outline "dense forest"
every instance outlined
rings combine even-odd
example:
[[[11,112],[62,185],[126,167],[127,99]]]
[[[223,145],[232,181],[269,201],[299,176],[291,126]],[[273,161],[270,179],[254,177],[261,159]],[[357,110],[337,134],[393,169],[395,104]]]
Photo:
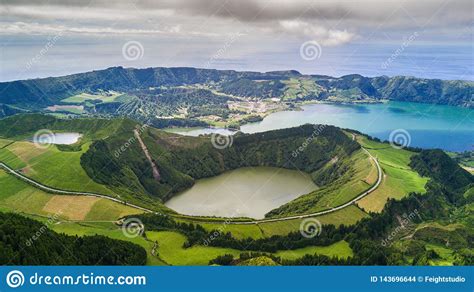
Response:
[[[40,222],[12,213],[0,213],[0,264],[3,265],[144,265],[146,262],[146,251],[141,247],[132,243],[97,235],[80,237],[61,234],[56,233]]]

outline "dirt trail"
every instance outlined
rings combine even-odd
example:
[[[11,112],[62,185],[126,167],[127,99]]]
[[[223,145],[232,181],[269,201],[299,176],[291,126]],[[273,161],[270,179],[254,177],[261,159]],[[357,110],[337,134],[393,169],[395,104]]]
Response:
[[[146,146],[142,140],[139,133],[137,129],[135,129],[134,132],[135,137],[136,137],[139,142],[142,149],[152,168],[153,177],[158,181],[161,179],[160,174],[158,168],[154,162]]]

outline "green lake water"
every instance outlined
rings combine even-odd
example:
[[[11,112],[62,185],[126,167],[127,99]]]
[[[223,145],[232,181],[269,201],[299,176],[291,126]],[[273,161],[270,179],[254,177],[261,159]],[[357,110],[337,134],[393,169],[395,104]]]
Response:
[[[246,167],[226,172],[211,178],[201,179],[191,188],[175,196],[165,203],[166,206],[183,214],[209,216],[238,217],[242,216],[254,218],[263,218],[266,213],[302,195],[317,189],[317,187],[307,174],[298,171],[269,167]]]

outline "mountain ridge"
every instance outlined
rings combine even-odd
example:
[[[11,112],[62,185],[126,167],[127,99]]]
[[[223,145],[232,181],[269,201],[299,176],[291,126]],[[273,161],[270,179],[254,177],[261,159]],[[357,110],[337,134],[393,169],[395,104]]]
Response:
[[[249,121],[260,120],[271,112],[292,109],[309,102],[352,103],[378,103],[388,101],[401,101],[440,104],[473,108],[474,104],[472,97],[474,82],[455,80],[425,79],[405,76],[387,77],[389,76],[367,77],[357,74],[334,77],[322,75],[306,75],[294,70],[262,72],[206,69],[187,67],[153,67],[141,69],[118,67],[111,68],[63,76],[5,82],[0,83],[0,117],[26,112],[36,112],[75,117],[126,117],[161,128],[166,127],[212,126],[238,128]]]
[[[192,67],[159,67],[139,68],[116,66],[103,69],[71,74],[62,76],[0,82],[0,102],[9,104],[9,101],[5,99],[13,94],[6,94],[10,91],[14,93],[30,83],[37,83],[34,85],[44,85],[39,83],[60,81],[64,87],[63,89],[76,90],[79,88],[69,88],[80,81],[94,76],[99,77],[104,73],[108,74],[112,73],[121,75],[115,78],[116,79],[129,82],[129,86],[142,86],[162,84],[175,85],[192,84],[207,81],[217,81],[218,79],[233,78],[254,80],[260,78],[265,77],[266,80],[277,79],[284,77],[309,77],[332,82],[336,81],[340,83],[362,79],[366,81],[375,81],[379,86],[381,81],[396,80],[414,80],[426,82],[447,83],[453,82],[460,83],[472,86],[473,82],[461,80],[449,80],[418,78],[413,76],[397,76],[389,77],[384,75],[373,77],[366,77],[359,74],[350,74],[337,77],[314,74],[303,74],[295,70],[287,70],[263,72],[209,69],[196,68]],[[45,91],[44,88],[36,88],[46,94],[54,94],[59,92],[57,90]],[[95,85],[110,86],[114,85],[103,80]],[[341,85],[347,86],[350,84],[342,84]],[[150,81],[152,77],[156,80]]]

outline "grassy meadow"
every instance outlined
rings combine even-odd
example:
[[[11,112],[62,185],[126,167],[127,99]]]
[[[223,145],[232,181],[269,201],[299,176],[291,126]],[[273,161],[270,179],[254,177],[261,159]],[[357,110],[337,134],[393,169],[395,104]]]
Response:
[[[0,194],[0,210],[6,212],[14,212],[45,217],[54,216],[58,219],[62,220],[95,221],[114,221],[123,216],[141,213],[142,211],[105,199],[89,196],[55,195],[44,192],[16,178],[0,169],[0,184],[2,187]]]
[[[383,180],[379,188],[367,196],[357,202],[358,206],[367,211],[376,212],[381,212],[384,206],[389,198],[400,199],[412,192],[422,193],[426,192],[425,188],[428,178],[421,177],[418,173],[409,167],[410,157],[415,153],[402,149],[395,149],[388,144],[369,140],[364,137],[358,136],[358,142],[377,158],[384,172]]]
[[[169,264],[174,265],[207,265],[209,261],[220,255],[230,254],[237,258],[243,251],[227,248],[200,246],[195,246],[184,249],[182,246],[186,240],[185,236],[176,232],[163,231],[159,232],[147,232],[147,239],[158,242],[158,249],[159,257]],[[341,241],[328,246],[313,246],[294,250],[280,251],[273,254],[286,259],[295,259],[307,254],[318,254],[330,256],[337,256],[342,258],[346,258],[352,256],[352,252],[346,241]]]
[[[377,172],[375,164],[371,161],[370,157],[362,150],[358,150],[349,157],[345,157],[342,163],[351,167],[343,175],[334,181],[308,194],[301,196],[290,202],[276,209],[280,212],[272,217],[284,217],[290,215],[294,215],[309,214],[339,206],[351,200],[359,195],[376,182],[377,176]],[[329,162],[325,167],[330,167],[333,162]]]
[[[37,147],[34,143],[26,141],[17,141],[0,150],[0,160],[15,170],[19,170],[25,175],[45,185],[56,188],[73,191],[86,191],[113,196],[117,196],[114,192],[105,186],[94,182],[85,172],[80,163],[80,158],[82,154],[88,150],[90,143],[83,144],[80,151],[61,151],[54,145],[44,148]]]
[[[87,101],[91,101],[99,100],[102,102],[111,102],[115,101],[117,97],[121,96],[123,94],[116,92],[110,92],[106,94],[97,94],[83,93],[69,97],[60,101],[63,103],[82,103]]]
[[[128,241],[141,246],[147,251],[147,265],[166,265],[161,259],[151,254],[154,243],[141,236],[133,237],[129,237],[125,236],[120,227],[110,222],[61,222],[48,227],[59,233],[64,233],[70,235],[84,236],[89,235],[101,235],[120,240]]]

